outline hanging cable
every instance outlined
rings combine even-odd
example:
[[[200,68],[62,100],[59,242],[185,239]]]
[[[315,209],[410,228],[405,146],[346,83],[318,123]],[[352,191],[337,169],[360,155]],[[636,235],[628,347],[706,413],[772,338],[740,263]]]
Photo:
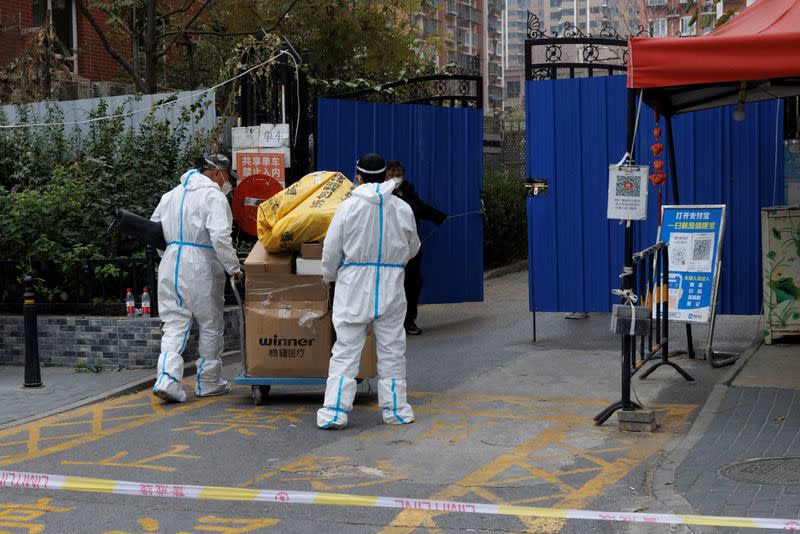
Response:
[[[252,72],[275,60],[283,54],[287,54],[291,56],[287,51],[280,51],[279,53],[263,62],[233,77],[204,90],[189,95],[164,102],[156,105],[120,113],[78,121],[66,122],[26,123],[10,125],[0,125],[0,129],[11,129],[40,127],[61,126],[76,126],[93,123],[116,118],[122,118],[131,116],[175,104],[182,101],[194,99],[204,94],[211,92]]]

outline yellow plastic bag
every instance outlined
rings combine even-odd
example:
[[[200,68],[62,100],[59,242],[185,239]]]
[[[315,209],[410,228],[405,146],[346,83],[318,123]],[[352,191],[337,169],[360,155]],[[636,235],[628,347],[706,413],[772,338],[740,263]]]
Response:
[[[338,173],[325,171],[321,171],[307,174],[297,182],[264,202],[260,205],[257,220],[257,234],[260,240],[263,235],[269,233],[278,221],[295,208],[310,195],[320,188],[333,176]]]
[[[268,252],[282,253],[298,250],[304,242],[323,241],[335,210],[341,202],[350,196],[354,186],[345,176],[337,172],[318,172],[307,175],[295,184],[262,204],[258,216],[258,237]],[[279,195],[284,198],[275,200]]]

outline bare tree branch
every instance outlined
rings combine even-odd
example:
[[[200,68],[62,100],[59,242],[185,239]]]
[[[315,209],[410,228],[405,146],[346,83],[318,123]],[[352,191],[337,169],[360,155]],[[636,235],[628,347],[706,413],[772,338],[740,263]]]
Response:
[[[157,19],[160,20],[164,20],[174,15],[187,12],[195,2],[197,0],[185,0],[183,7],[174,10],[158,16]]]
[[[123,56],[111,45],[103,31],[96,20],[82,0],[77,0],[77,5],[84,17],[88,20],[98,36],[107,52],[131,75],[135,84],[140,91],[146,91],[144,83],[134,65]]]
[[[206,36],[231,37],[252,35],[261,30],[260,28],[252,31],[234,32],[220,32],[208,30],[185,31],[179,30],[180,31],[164,32],[158,37],[161,38],[172,36],[201,35]]]
[[[288,7],[283,14],[275,23],[271,28],[265,30],[266,33],[270,33],[279,27],[295,6],[298,2],[298,0],[293,0],[291,4]]]
[[[157,54],[159,58],[165,55],[169,50],[177,41],[181,35],[185,34],[192,25],[200,16],[215,0],[206,0],[194,15],[175,35],[167,44],[162,51]],[[163,33],[159,38],[163,37]]]
[[[271,27],[267,29],[259,28],[250,31],[232,32],[224,32],[205,30],[188,31],[183,29],[174,31],[166,32],[159,35],[159,39],[172,36],[176,36],[173,42],[182,35],[201,35],[223,37],[232,37],[252,35],[263,30],[266,34],[274,31],[285,19],[299,0],[293,0],[291,4]],[[251,11],[257,18],[261,19],[251,6]]]

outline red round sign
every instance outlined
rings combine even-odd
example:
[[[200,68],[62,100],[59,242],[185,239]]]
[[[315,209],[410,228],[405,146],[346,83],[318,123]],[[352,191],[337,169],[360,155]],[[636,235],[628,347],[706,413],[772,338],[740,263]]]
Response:
[[[257,236],[257,218],[259,205],[283,189],[279,182],[272,178],[262,174],[254,174],[240,181],[233,194],[232,211],[235,219],[240,228],[250,235]]]

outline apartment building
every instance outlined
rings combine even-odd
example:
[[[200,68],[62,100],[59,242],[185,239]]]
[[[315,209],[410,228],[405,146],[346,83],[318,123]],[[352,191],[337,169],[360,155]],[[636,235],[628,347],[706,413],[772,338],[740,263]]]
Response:
[[[695,35],[698,30],[698,24],[692,24],[692,18],[697,14],[697,21],[703,18],[712,23],[729,10],[740,11],[751,3],[744,0],[721,0],[715,4],[713,0],[698,0],[694,5],[694,11],[687,13],[687,8],[690,4],[688,0],[639,0],[641,17],[643,26],[655,37],[669,37]],[[713,25],[700,29],[701,32],[706,33],[713,29]]]
[[[469,72],[474,56],[480,57],[481,73],[484,78],[484,109],[501,109],[503,105],[504,91],[503,56],[504,52],[503,35],[503,13],[505,6],[505,0],[429,0],[423,10],[415,15],[413,21],[423,36],[435,38],[433,48],[429,52],[439,69],[451,64]]]

